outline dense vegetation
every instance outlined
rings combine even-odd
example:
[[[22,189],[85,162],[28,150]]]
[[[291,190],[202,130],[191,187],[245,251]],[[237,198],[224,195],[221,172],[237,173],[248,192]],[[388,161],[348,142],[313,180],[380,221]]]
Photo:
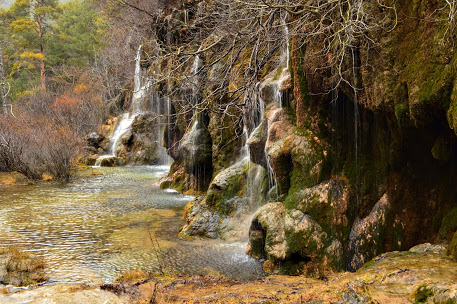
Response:
[[[33,179],[40,179],[44,173],[50,174],[59,179],[69,179],[76,158],[80,155],[83,137],[102,123],[109,113],[117,113],[122,88],[130,81],[132,62],[125,59],[130,57],[139,42],[135,40],[121,48],[115,49],[119,45],[109,43],[118,40],[120,33],[112,30],[109,18],[102,9],[108,7],[97,1],[87,0],[75,0],[60,5],[57,0],[17,0],[7,9],[0,9],[0,50],[2,62],[3,108],[5,115],[0,118],[0,162],[2,170],[18,171]],[[121,52],[129,49],[127,54]]]

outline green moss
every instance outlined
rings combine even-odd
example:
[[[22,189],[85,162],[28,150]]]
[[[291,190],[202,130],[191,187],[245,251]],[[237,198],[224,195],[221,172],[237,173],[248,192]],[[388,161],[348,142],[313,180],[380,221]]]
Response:
[[[457,259],[457,232],[455,232],[453,237],[451,241],[446,250],[446,254],[453,257],[455,259]]]
[[[426,303],[428,299],[434,295],[433,290],[429,289],[426,284],[424,284],[420,286],[412,293],[411,297],[411,301],[412,299],[413,303]]]
[[[435,159],[440,160],[446,162],[451,158],[452,153],[452,149],[450,143],[446,137],[441,135],[436,139],[431,151],[432,155]]]
[[[236,202],[233,201],[234,197],[243,198],[247,192],[248,178],[249,176],[253,176],[256,172],[254,171],[260,166],[252,163],[246,163],[242,170],[239,174],[234,175],[229,179],[227,188],[223,190],[221,189],[210,189],[207,193],[206,199],[207,205],[217,211],[219,215],[230,215],[236,210]],[[262,193],[262,197],[265,197],[268,186],[268,179],[266,170],[263,170],[263,174],[261,177]]]
[[[284,66],[279,66],[276,71],[275,76],[274,74],[273,81],[274,81],[278,80],[285,68]]]
[[[407,103],[405,102],[406,103],[402,103],[395,105],[395,115],[396,117],[399,122],[405,119],[407,116],[409,112],[409,107]]]
[[[432,228],[435,233],[438,233],[441,226],[442,222],[444,216],[441,211],[438,211],[435,215],[432,220]]]
[[[439,231],[439,236],[441,240],[448,240],[452,237],[453,233],[457,231],[457,208],[455,208],[451,211],[443,218],[440,230]]]
[[[360,269],[361,270],[365,270],[371,267],[376,264],[377,261],[374,259],[372,259],[372,260],[364,264]]]
[[[160,185],[160,189],[169,189],[171,187],[172,183],[171,181],[167,180],[163,181]]]

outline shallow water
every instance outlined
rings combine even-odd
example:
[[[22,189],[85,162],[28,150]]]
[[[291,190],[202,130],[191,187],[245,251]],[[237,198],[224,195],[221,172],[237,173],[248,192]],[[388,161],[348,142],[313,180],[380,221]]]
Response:
[[[119,168],[97,168],[103,175],[79,178],[67,185],[45,184],[26,186],[0,186],[0,246],[17,245],[45,259],[51,280],[58,282],[93,283],[112,282],[122,270],[132,269],[159,270],[159,264],[163,269],[191,275],[210,274],[221,274],[235,279],[246,280],[261,278],[263,274],[261,263],[243,254],[246,243],[225,243],[220,241],[206,240],[187,241],[177,238],[178,229],[183,223],[182,215],[184,207],[192,197],[182,195],[176,192],[162,190],[154,183],[168,172],[169,167],[121,167]]]

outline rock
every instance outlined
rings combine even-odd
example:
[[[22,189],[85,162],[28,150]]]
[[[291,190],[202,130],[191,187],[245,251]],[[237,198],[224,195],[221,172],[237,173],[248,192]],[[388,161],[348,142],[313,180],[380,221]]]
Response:
[[[128,147],[132,145],[134,141],[134,135],[131,129],[130,129],[121,136],[121,141],[123,145]]]
[[[212,158],[212,143],[210,134],[207,129],[202,122],[197,119],[194,123],[190,131],[185,134],[181,142],[181,153],[183,157],[184,167],[187,173],[193,173],[198,168],[202,168],[207,170],[211,168]]]
[[[435,283],[433,284],[427,283],[421,285],[411,294],[410,298],[413,303],[440,303],[444,304],[451,303],[457,303],[457,284]]]
[[[275,260],[284,260],[286,257],[286,250],[284,226],[284,217],[285,209],[283,204],[279,202],[274,203],[270,203],[260,208],[256,213],[252,221],[249,233],[250,237],[247,249],[246,254],[256,257],[271,258]],[[259,237],[263,235],[263,239]]]
[[[453,258],[457,260],[457,232],[456,232],[453,237],[450,243],[446,249],[446,254],[453,257]]]
[[[304,188],[313,186],[321,182],[326,155],[324,152],[324,144],[317,139],[313,139],[312,133],[309,131],[303,135],[297,132],[296,128],[292,123],[284,108],[277,108],[276,104],[272,104],[267,107],[266,116],[268,123],[267,139],[265,145],[265,151],[269,159],[269,163],[274,173],[278,187],[279,194],[287,194],[291,188],[294,189]]]
[[[122,165],[122,161],[120,158],[113,156],[111,157],[105,157],[99,160],[100,161],[99,165],[102,167],[115,167],[119,165]]]
[[[409,250],[410,252],[418,254],[427,253],[431,252],[432,253],[438,253],[443,254],[446,250],[445,246],[439,244],[437,245],[433,245],[429,243],[425,243],[413,247]]]
[[[91,155],[93,156],[88,156],[84,158],[84,163],[88,166],[94,166],[96,164],[98,157],[99,156],[95,156]]]
[[[104,148],[103,145],[104,147],[105,136],[104,136],[101,134],[94,132],[92,133],[91,133],[86,137],[86,141],[88,145],[97,149],[100,148]]]
[[[251,224],[247,254],[257,258],[270,258],[275,265],[282,265],[282,272],[303,273],[316,277],[321,276],[321,269],[329,269],[342,270],[344,266],[343,248],[344,238],[348,231],[348,221],[346,213],[348,208],[349,193],[347,184],[341,180],[330,180],[311,188],[301,190],[289,199],[284,204],[280,203],[269,204],[261,208],[254,217]]]
[[[268,125],[267,120],[263,120],[261,124],[254,130],[249,138],[246,143],[249,147],[250,156],[250,160],[254,163],[258,164],[267,169],[265,146],[267,140],[268,132]]]
[[[265,150],[266,154],[269,159],[269,163],[274,173],[280,195],[287,193],[290,187],[290,173],[293,168],[292,159],[290,153],[290,149],[284,148],[287,137],[293,133],[295,129],[288,118],[285,109],[279,108],[274,104],[271,104],[266,112],[266,116],[268,123],[268,133],[267,140],[265,144]]]
[[[385,193],[374,207],[368,216],[362,219],[358,218],[355,220],[349,237],[348,246],[348,263],[349,270],[358,270],[362,265],[370,260],[375,256],[383,252],[383,240],[384,234],[383,232],[386,228],[386,215],[390,208],[389,196]]]
[[[97,154],[98,152],[98,148],[91,146],[85,146],[84,149],[87,154]]]
[[[286,202],[289,209],[296,209],[310,216],[323,227],[328,227],[326,232],[331,234],[346,244],[346,239],[342,236],[347,235],[349,222],[347,215],[349,204],[349,187],[346,180],[336,178],[331,180],[325,181],[320,184],[313,187],[300,190],[290,195]]]
[[[182,227],[179,234],[181,237],[186,236],[199,236],[211,238],[218,238],[218,232],[220,216],[214,211],[212,211],[207,207],[203,198],[197,198],[189,203],[185,217],[187,222],[185,226]]]
[[[214,237],[212,232],[217,232],[218,236],[224,239],[238,239],[245,232],[244,227],[248,226],[243,222],[249,222],[250,218],[248,218],[264,201],[266,189],[265,188],[267,175],[265,169],[258,165],[245,161],[241,161],[222,171],[217,175],[210,184],[206,195],[192,204],[192,211],[186,214],[188,224],[183,229],[187,235],[203,235],[208,236],[206,231],[211,231],[211,237]],[[217,222],[217,227],[212,226]],[[203,211],[203,215],[198,213]],[[209,223],[204,223],[204,221],[209,221]]]

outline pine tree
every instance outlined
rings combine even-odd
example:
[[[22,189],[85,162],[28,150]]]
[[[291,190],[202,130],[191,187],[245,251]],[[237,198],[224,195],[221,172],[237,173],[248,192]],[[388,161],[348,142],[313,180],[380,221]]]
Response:
[[[41,89],[46,90],[46,67],[45,62],[46,58],[45,49],[48,33],[51,28],[52,23],[55,19],[58,11],[58,0],[16,0],[9,12],[9,16],[11,20],[10,27],[15,36],[19,52],[19,58],[23,59],[13,68],[13,72],[20,70],[22,68],[26,68],[30,70],[35,68],[38,61],[40,76],[40,83]]]

